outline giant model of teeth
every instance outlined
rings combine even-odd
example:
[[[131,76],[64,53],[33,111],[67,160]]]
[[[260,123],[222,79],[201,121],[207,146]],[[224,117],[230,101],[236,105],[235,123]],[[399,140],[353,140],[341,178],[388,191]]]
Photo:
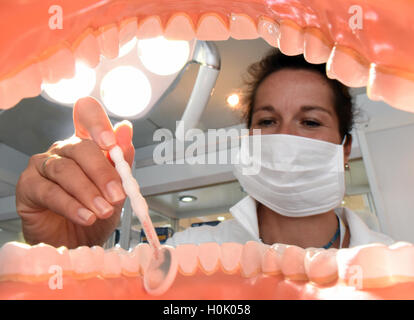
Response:
[[[163,34],[166,38],[212,40],[264,38],[270,45],[279,47],[285,55],[303,54],[310,63],[327,63],[327,75],[353,87],[366,86],[368,95],[372,100],[382,100],[399,109],[414,112],[414,51],[412,15],[414,4],[411,0],[382,1],[378,0],[361,1],[271,0],[199,0],[195,1],[147,0],[108,1],[86,0],[57,1],[33,0],[22,2],[7,0],[0,3],[0,21],[8,30],[0,33],[0,110],[14,107],[21,99],[40,95],[42,82],[53,83],[73,76],[76,60],[82,60],[92,67],[98,65],[100,54],[110,58],[116,57],[120,46],[134,37],[147,38]],[[350,299],[414,299],[414,246],[409,243],[399,242],[390,246],[373,244],[346,249],[304,249],[294,246],[279,244],[269,246],[254,242],[243,245],[235,243],[205,243],[198,246],[189,244],[170,249],[177,267],[172,271],[173,280],[169,287],[155,295],[144,288],[143,279],[154,253],[149,245],[141,244],[129,251],[116,248],[106,251],[102,247],[56,248],[43,244],[32,246],[11,241],[0,249],[0,298],[5,299],[100,299],[188,299]],[[61,9],[63,28],[50,18]],[[145,202],[140,205],[143,210],[147,207]]]

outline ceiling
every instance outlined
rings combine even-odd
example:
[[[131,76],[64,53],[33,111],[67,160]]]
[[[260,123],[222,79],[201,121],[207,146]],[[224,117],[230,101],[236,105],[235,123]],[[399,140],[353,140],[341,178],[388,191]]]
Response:
[[[46,151],[53,142],[65,139],[73,134],[72,113],[72,108],[56,104],[40,96],[22,100],[17,106],[0,114],[0,142],[30,156],[34,154]],[[241,123],[241,110],[234,110],[226,106],[226,97],[242,85],[242,77],[249,65],[259,60],[271,47],[261,38],[253,40],[237,40],[219,41],[215,42],[218,48],[221,58],[221,70],[212,96],[202,116],[198,127],[203,130],[227,127]],[[153,132],[159,128],[167,128],[174,132],[176,121],[180,120],[192,90],[198,70],[198,65],[190,64],[175,89],[163,100],[154,107],[148,119],[132,120],[134,131],[133,142],[136,149],[153,143]],[[111,118],[112,124],[121,120],[119,119]]]

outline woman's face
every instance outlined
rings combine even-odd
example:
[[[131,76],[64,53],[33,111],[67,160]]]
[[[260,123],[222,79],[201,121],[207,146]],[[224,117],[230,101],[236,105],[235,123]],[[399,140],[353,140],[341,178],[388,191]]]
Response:
[[[306,70],[283,69],[267,76],[260,85],[257,90],[252,115],[252,120],[250,130],[251,135],[253,129],[261,129],[261,134],[287,134],[300,136],[327,141],[333,143],[339,144],[343,141],[339,131],[339,121],[334,106],[333,92],[326,80],[319,74],[315,72]],[[344,150],[345,162],[347,162],[351,147],[351,141],[347,141]]]

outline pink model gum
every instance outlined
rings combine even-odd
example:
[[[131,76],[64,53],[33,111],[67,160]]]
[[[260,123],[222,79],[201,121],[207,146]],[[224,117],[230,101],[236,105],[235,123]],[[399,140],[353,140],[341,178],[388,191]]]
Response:
[[[143,277],[152,255],[151,248],[146,244],[141,244],[128,252],[119,248],[104,251],[101,247],[81,247],[76,249],[56,248],[43,244],[31,246],[13,242],[5,244],[0,251],[0,299],[293,299],[354,299],[414,299],[414,246],[401,241],[388,247],[381,244],[373,244],[347,249],[321,249],[311,248],[305,249],[294,246],[277,244],[270,246],[255,242],[248,242],[244,245],[233,243],[203,243],[198,246],[189,244],[171,248],[173,254],[178,261],[178,269],[171,287],[160,295],[153,295],[146,292],[143,286]],[[62,289],[50,288],[50,281],[55,275],[56,268],[61,268]]]

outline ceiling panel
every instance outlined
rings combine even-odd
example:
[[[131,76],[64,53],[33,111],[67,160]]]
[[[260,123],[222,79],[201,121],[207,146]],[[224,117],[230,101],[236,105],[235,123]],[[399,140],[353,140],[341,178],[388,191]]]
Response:
[[[0,198],[5,197],[11,196],[15,194],[15,186],[4,182],[0,181]]]
[[[72,115],[72,109],[52,103],[40,97],[23,99],[17,106],[5,112],[0,115],[0,140],[9,146],[28,155],[43,152],[55,141],[65,139],[73,135]]]
[[[22,227],[21,220],[20,218],[18,219],[12,219],[8,220],[0,221],[0,229],[11,232],[17,233],[22,231]]]
[[[212,214],[217,212],[221,212],[228,209],[240,200],[247,194],[242,191],[239,183],[237,181],[228,183],[194,189],[177,192],[161,195],[147,197],[148,201],[153,201],[174,212],[179,218]],[[197,200],[187,203],[179,201],[179,198],[184,195],[190,195],[196,197]]]

